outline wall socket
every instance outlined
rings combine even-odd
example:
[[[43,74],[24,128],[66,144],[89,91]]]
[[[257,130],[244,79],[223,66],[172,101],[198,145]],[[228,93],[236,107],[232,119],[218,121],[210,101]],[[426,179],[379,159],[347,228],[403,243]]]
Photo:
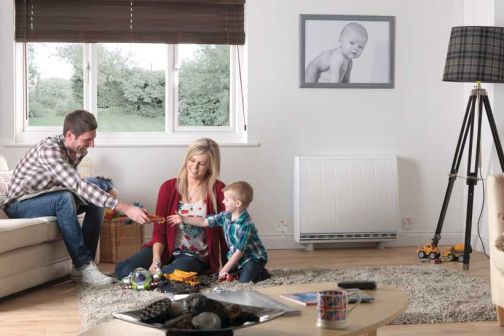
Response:
[[[279,232],[286,233],[288,229],[288,224],[286,220],[282,220],[276,225],[276,229],[275,231]]]
[[[410,217],[407,216],[402,218],[402,225],[404,229],[410,229],[413,225],[413,221],[411,217]]]

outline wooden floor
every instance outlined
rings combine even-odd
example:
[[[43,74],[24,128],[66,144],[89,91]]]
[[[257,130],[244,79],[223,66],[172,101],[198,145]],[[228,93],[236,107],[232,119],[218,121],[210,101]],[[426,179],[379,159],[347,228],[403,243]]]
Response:
[[[62,279],[0,300],[0,335],[77,335],[80,330],[80,322],[76,294],[75,283],[68,279]],[[270,261],[268,267],[272,268],[289,267],[293,268],[316,267],[337,268],[350,266],[385,265],[414,265],[419,264],[414,248],[400,247],[380,250],[372,248],[362,249],[335,249],[317,250],[309,252],[302,250],[269,250]],[[378,335],[407,335],[467,335],[504,336],[504,328],[498,327],[497,322],[480,322],[476,323],[458,323],[423,325],[387,326],[379,329]],[[474,252],[472,256],[470,268],[467,272],[473,276],[477,276],[489,281],[489,261],[482,253]],[[442,266],[461,270],[461,264],[455,263],[444,263]],[[113,271],[113,265],[103,264],[99,266],[106,272]]]

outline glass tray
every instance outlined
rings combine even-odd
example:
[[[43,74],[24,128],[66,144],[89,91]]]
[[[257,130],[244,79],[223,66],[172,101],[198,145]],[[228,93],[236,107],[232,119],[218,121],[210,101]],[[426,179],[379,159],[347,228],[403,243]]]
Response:
[[[113,313],[114,317],[125,321],[135,323],[143,326],[165,330],[167,335],[233,335],[233,330],[248,327],[267,322],[285,314],[287,311],[279,308],[254,306],[238,304],[242,310],[256,314],[259,318],[259,322],[247,322],[240,326],[216,329],[205,329],[193,330],[173,328],[165,328],[162,324],[156,323],[149,323],[140,321],[140,314],[142,310],[134,310],[125,312]],[[219,300],[215,300],[221,302],[227,309],[233,304],[231,303]],[[186,299],[177,300],[178,302],[182,302]]]

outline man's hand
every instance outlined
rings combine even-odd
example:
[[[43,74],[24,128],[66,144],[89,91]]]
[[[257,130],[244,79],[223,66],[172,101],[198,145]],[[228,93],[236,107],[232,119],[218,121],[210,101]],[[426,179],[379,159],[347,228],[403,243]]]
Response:
[[[177,214],[173,215],[171,215],[167,217],[168,222],[173,226],[180,224],[183,224],[183,220],[181,215]]]
[[[116,209],[122,212],[131,219],[139,224],[143,225],[144,224],[150,222],[150,220],[147,211],[143,208],[136,207],[125,203],[119,202],[118,203],[115,208]]]

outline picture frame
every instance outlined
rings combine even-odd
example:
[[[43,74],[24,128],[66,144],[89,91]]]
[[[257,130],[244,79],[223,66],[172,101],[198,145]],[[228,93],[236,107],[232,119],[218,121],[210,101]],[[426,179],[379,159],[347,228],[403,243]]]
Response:
[[[394,88],[395,20],[394,16],[331,15],[330,15],[300,14],[300,88],[364,88],[381,89]]]

